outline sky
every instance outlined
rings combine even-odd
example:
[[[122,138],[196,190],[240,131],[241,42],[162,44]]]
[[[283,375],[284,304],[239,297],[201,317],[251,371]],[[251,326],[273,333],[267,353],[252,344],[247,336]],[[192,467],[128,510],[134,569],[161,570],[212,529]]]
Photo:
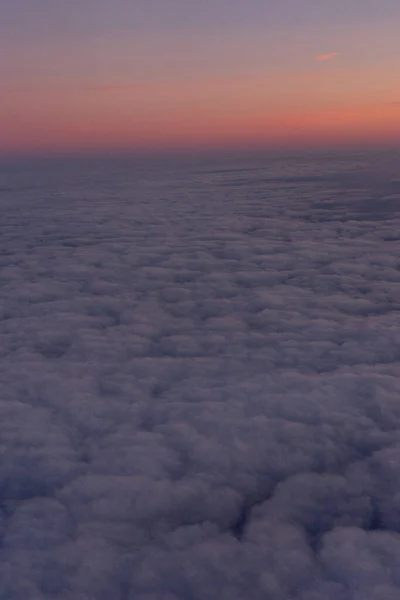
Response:
[[[400,7],[398,0],[279,0],[220,0],[193,2],[185,0],[116,0],[111,3],[104,0],[16,0],[12,3],[0,0],[0,153],[55,151],[231,146],[284,146],[400,142],[400,42],[398,38]]]

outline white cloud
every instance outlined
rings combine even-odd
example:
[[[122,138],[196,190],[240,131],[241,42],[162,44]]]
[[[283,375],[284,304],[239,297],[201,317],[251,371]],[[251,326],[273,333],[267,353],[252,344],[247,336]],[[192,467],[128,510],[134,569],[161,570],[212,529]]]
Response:
[[[183,600],[189,599],[276,600],[394,600],[400,589],[400,523],[398,517],[400,446],[399,370],[400,336],[399,206],[394,202],[378,201],[399,194],[398,163],[380,173],[378,160],[342,161],[334,158],[263,164],[258,171],[235,170],[132,162],[67,163],[3,172],[6,182],[0,200],[3,218],[1,266],[0,361],[0,575],[4,598]]]

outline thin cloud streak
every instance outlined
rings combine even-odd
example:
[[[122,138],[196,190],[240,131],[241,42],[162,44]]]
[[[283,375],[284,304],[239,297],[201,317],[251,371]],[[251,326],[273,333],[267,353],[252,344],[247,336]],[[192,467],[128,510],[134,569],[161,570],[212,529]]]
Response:
[[[120,84],[122,85],[114,84],[105,84],[107,85],[94,86],[85,88],[85,91],[102,92],[111,92],[123,90],[140,89],[142,86],[139,84]]]
[[[311,70],[300,72],[294,72],[274,74],[259,74],[254,76],[220,77],[198,78],[181,79],[163,80],[150,82],[136,81],[138,82],[115,84],[104,84],[84,87],[83,91],[90,92],[109,93],[121,91],[139,91],[157,89],[169,87],[190,88],[200,86],[242,86],[254,83],[264,84],[271,81],[291,81],[315,78],[316,74]]]
[[[336,58],[339,56],[339,53],[335,52],[331,53],[328,53],[322,54],[315,56],[315,60],[319,62],[323,62],[335,59]]]

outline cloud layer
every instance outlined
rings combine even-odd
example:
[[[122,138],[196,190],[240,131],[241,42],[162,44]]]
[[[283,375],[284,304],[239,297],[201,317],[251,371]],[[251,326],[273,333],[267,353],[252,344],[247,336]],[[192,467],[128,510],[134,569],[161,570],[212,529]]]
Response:
[[[399,165],[397,157],[289,160],[244,164],[157,165],[125,161],[66,163],[2,168],[1,212],[0,415],[0,599],[131,600],[396,600],[400,587],[400,441],[399,364],[400,358]]]

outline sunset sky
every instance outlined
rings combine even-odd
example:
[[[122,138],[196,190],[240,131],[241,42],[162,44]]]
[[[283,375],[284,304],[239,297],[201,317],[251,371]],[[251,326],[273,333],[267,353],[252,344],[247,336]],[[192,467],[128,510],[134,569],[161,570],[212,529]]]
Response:
[[[0,6],[0,153],[30,152],[232,146],[304,146],[338,144],[400,142],[400,0],[390,0],[170,0],[16,0],[4,2]]]

